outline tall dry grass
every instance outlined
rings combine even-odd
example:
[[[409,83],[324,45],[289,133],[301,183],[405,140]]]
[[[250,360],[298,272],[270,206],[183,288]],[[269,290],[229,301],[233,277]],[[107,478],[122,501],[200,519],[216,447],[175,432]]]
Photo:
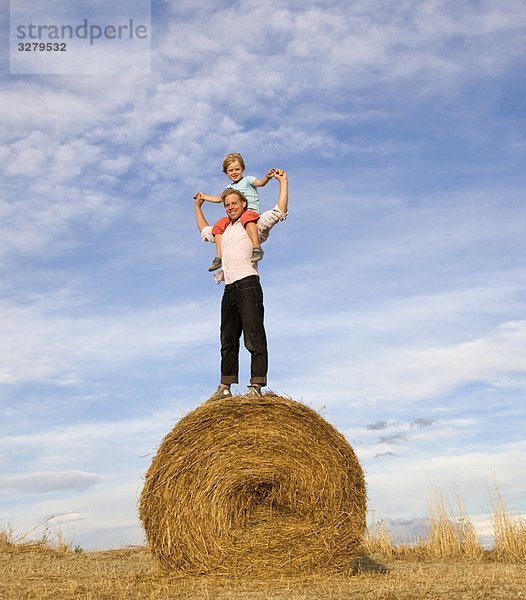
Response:
[[[526,519],[517,516],[513,512],[507,505],[503,499],[497,487],[491,495],[492,511],[491,516],[495,538],[495,542],[493,552],[498,560],[503,560],[507,562],[522,562],[526,561]]]
[[[465,510],[461,499],[457,497],[457,510],[453,509],[451,503],[440,494],[436,493],[430,504],[430,529],[426,538],[419,540],[406,540],[400,544],[395,544],[391,533],[383,522],[369,524],[364,543],[364,551],[369,554],[389,559],[416,556],[424,560],[448,559],[473,560],[489,559],[507,563],[526,562],[526,520],[515,515],[503,500],[497,487],[491,496],[491,511],[490,518],[493,525],[495,540],[493,549],[486,550],[478,540],[476,530]]]
[[[442,495],[437,493],[434,498],[430,509],[431,521],[431,530],[428,538],[424,543],[424,550],[430,558],[463,558],[479,560],[484,554],[484,549],[477,539],[476,531],[471,521],[465,512],[462,500],[457,496],[457,512],[454,511],[451,505]]]
[[[59,529],[52,534],[47,521],[44,521],[29,531],[23,534],[16,535],[13,529],[9,527],[0,530],[0,552],[30,552],[36,550],[41,550],[47,552],[61,553],[65,554],[83,552],[79,546],[73,546],[65,537]],[[32,537],[33,532],[41,527],[43,529],[38,538]]]
[[[365,554],[383,557],[381,558],[391,559],[402,553],[401,552],[401,548],[394,543],[391,533],[382,521],[378,522],[373,522],[369,524],[364,538],[363,547]]]

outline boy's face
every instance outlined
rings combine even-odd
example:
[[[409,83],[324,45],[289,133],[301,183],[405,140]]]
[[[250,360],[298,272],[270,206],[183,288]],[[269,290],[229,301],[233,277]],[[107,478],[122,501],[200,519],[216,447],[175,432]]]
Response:
[[[226,174],[233,183],[237,183],[239,181],[243,178],[243,169],[238,161],[234,161],[227,166],[226,170]]]

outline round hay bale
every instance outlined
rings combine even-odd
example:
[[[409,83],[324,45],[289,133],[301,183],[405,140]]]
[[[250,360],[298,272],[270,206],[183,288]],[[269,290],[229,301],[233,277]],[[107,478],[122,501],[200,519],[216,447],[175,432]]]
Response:
[[[313,410],[300,403],[278,396],[267,395],[257,399],[239,396],[203,404],[180,420],[163,441],[146,475],[139,510],[151,552],[163,570],[184,573],[239,575],[280,575],[348,570],[362,540],[365,529],[366,494],[363,472],[352,448],[341,434]]]

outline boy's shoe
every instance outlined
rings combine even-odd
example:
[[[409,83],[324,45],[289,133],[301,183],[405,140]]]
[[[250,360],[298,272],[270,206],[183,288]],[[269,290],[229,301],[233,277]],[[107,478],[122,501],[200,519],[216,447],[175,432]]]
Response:
[[[251,262],[254,263],[258,262],[263,258],[264,254],[263,250],[259,247],[254,247],[252,253],[251,258]]]
[[[225,388],[220,385],[213,394],[209,397],[207,401],[212,401],[224,399],[232,396],[232,394],[230,388]]]
[[[208,269],[209,272],[214,271],[218,269],[222,266],[222,259],[219,257],[215,257],[212,262]]]
[[[219,284],[223,281],[224,281],[224,273],[222,269],[220,270],[216,270],[212,275],[216,283]]]
[[[262,397],[261,386],[259,385],[249,385],[245,394],[246,396],[253,397]]]

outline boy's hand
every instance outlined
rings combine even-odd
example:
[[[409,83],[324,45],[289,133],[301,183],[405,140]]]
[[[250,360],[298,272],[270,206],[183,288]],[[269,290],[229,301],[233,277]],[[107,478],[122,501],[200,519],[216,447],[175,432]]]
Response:
[[[202,206],[202,205],[205,201],[204,195],[202,192],[198,192],[194,197],[195,203],[197,206]]]
[[[266,178],[269,180],[274,177],[274,173],[275,169],[273,168],[266,173]]]

